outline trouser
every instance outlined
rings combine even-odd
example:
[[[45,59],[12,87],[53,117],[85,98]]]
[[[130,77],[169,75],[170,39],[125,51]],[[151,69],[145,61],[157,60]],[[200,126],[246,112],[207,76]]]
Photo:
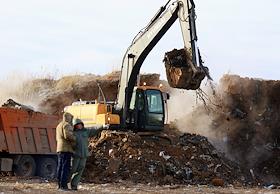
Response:
[[[68,177],[69,177],[71,165],[71,161],[72,153],[68,152],[59,152],[58,155],[58,163],[57,174],[58,184],[59,188],[67,188]]]
[[[88,158],[82,158],[74,156],[72,162],[72,166],[71,175],[72,173],[71,180],[71,187],[73,188],[77,188],[79,182],[80,182],[83,172],[84,171],[87,159]]]

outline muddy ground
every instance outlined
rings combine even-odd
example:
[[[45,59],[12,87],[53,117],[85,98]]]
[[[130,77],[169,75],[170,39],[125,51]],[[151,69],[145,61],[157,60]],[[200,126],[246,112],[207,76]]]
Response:
[[[235,187],[231,186],[225,187],[215,187],[196,185],[197,186],[181,185],[171,185],[160,186],[140,184],[135,184],[127,182],[116,183],[112,184],[94,184],[82,183],[79,188],[79,191],[62,192],[57,190],[57,186],[55,182],[49,182],[45,180],[35,178],[25,179],[13,177],[5,177],[0,179],[0,194],[21,193],[33,193],[31,194],[48,193],[52,194],[59,193],[105,193],[140,193],[156,193],[161,194],[165,193],[174,194],[184,193],[193,194],[199,194],[203,193],[212,194],[239,194],[243,193],[250,194],[275,194],[280,192],[280,189],[275,189],[257,188],[255,187],[251,188]]]

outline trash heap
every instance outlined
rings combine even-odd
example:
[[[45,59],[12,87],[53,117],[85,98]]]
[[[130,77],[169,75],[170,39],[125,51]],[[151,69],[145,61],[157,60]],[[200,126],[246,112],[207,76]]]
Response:
[[[177,126],[181,130],[198,132],[202,135],[208,137],[210,142],[220,151],[226,154],[226,157],[237,163],[243,171],[250,174],[250,182],[259,184],[276,183],[280,184],[280,123],[280,80],[268,80],[248,78],[244,78],[237,75],[232,75],[226,74],[220,80],[219,84],[216,85],[208,92],[204,102],[189,113],[184,115],[176,121]]]
[[[280,151],[280,81],[274,80],[268,80],[245,78],[235,75],[224,75],[220,81],[218,95],[215,99],[215,103],[221,108],[216,108],[212,113],[213,125],[212,130],[216,132],[218,136],[225,139],[228,156],[239,163],[240,166],[251,172],[256,181],[268,183],[274,182],[280,183],[280,167],[279,169],[280,159],[279,155]]]
[[[1,107],[10,108],[24,110],[33,112],[34,110],[34,108],[30,106],[24,105],[17,102],[12,99],[8,99]]]
[[[245,179],[241,174],[240,169],[233,163],[228,160],[221,154],[208,142],[207,138],[198,135],[188,134],[183,134],[177,131],[171,130],[164,138],[156,135],[152,136],[143,136],[130,132],[122,132],[102,131],[100,138],[92,139],[90,145],[92,155],[88,160],[84,177],[84,181],[98,183],[107,183],[125,181],[131,181],[136,183],[167,184],[211,184],[217,186],[221,186],[228,184],[241,183]]]
[[[27,81],[22,84],[22,87],[11,93],[11,96],[18,101],[22,102],[29,105],[31,100],[33,106],[35,106],[38,111],[51,114],[61,114],[61,113],[65,106],[71,105],[73,102],[81,100],[87,100],[91,101],[98,98],[99,91],[97,83],[99,83],[106,97],[107,101],[112,101],[116,100],[117,96],[120,73],[119,71],[115,71],[102,76],[91,74],[77,75],[73,75],[65,76],[59,79],[48,78],[36,79],[32,79]],[[141,84],[146,81],[146,85],[157,86],[161,83],[166,84],[162,81],[160,81],[160,74],[141,74]]]

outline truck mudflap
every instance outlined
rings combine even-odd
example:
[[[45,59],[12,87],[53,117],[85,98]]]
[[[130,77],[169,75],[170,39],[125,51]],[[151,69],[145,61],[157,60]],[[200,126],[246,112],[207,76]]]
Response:
[[[190,52],[184,49],[180,49],[180,50],[175,49],[171,51],[166,53],[165,54],[164,60],[165,64],[166,72],[168,82],[171,87],[176,88],[191,90],[195,90],[199,88],[202,81],[205,77],[206,76],[205,72],[203,68],[199,66],[195,66],[192,62],[192,58]]]

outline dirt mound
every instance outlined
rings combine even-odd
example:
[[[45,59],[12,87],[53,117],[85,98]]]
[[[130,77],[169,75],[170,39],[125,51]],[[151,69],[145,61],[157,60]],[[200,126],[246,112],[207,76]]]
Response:
[[[280,162],[280,157],[276,157],[275,152],[279,153],[280,145],[280,81],[245,78],[235,75],[224,75],[219,84],[208,95],[206,99],[206,104],[195,108],[191,113],[182,117],[177,123],[181,122],[181,128],[185,124],[191,128],[190,123],[183,123],[187,120],[193,120],[194,127],[203,135],[209,137],[211,142],[218,148],[225,152],[227,157],[236,162],[247,172],[251,171],[257,182],[276,182],[280,182],[280,176],[278,167]],[[208,126],[202,121],[203,117],[207,121]]]
[[[24,92],[25,96],[32,99],[40,99],[38,104],[37,109],[42,112],[54,114],[60,114],[64,107],[71,104],[75,101],[82,99],[83,100],[92,100],[97,99],[98,95],[98,88],[97,83],[99,83],[104,92],[104,93],[108,101],[114,101],[117,96],[118,84],[119,80],[120,72],[114,72],[101,76],[92,74],[80,75],[66,76],[61,78],[57,80],[51,79],[36,79],[27,81],[23,84]],[[160,74],[145,74],[141,76],[141,82],[145,82],[149,85],[155,85],[159,84],[160,80],[159,81]]]
[[[220,91],[223,91],[219,97],[220,97],[219,103],[216,101],[221,109],[215,113],[215,117],[212,123],[215,123],[214,130],[222,135],[227,137],[227,146],[228,152],[234,160],[238,161],[244,167],[249,168],[255,171],[255,175],[267,182],[266,169],[271,170],[271,177],[277,176],[279,182],[280,174],[270,169],[276,169],[276,165],[269,165],[268,161],[273,155],[274,151],[280,146],[279,142],[280,138],[280,81],[251,79],[249,78],[242,78],[238,76],[226,75],[220,80]]]
[[[146,137],[131,133],[103,131],[100,138],[91,140],[91,150],[93,154],[89,159],[87,163],[87,170],[84,174],[84,179],[89,182],[100,183],[117,182],[125,180],[137,183],[172,184],[215,184],[215,180],[223,185],[240,181],[242,178],[240,170],[233,163],[226,159],[211,145],[205,137],[189,134],[184,134],[170,130],[168,135],[171,139],[172,144],[168,141],[156,136]]]

